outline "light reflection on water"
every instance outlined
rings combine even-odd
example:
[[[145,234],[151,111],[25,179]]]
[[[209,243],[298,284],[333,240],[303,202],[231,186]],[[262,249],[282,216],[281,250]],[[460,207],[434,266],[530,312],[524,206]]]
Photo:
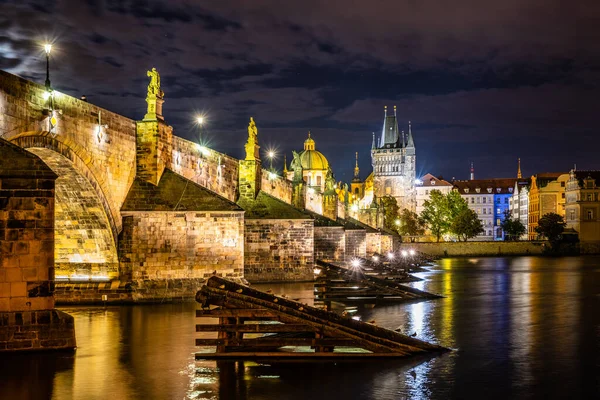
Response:
[[[257,399],[268,400],[291,399],[360,399],[539,398],[600,398],[600,258],[593,257],[560,259],[524,257],[516,258],[446,259],[419,275],[424,281],[412,283],[413,287],[446,296],[438,300],[357,310],[363,320],[375,320],[376,324],[453,348],[453,352],[438,357],[403,360],[323,363],[291,362],[234,362],[194,361],[194,339],[202,334],[195,334],[194,304],[156,305],[99,308],[87,307],[63,309],[75,316],[78,347],[76,354],[52,354],[0,357],[1,398],[16,399],[40,398],[57,399]],[[312,302],[313,288],[311,284],[256,285],[304,302]]]

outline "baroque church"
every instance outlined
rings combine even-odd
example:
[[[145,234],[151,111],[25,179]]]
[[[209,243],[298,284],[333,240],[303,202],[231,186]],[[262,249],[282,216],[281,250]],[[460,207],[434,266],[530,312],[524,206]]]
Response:
[[[373,171],[362,183],[359,176],[358,155],[351,185],[352,201],[355,206],[353,212],[370,208],[374,200],[387,196],[395,198],[400,209],[416,210],[416,192],[415,188],[416,170],[416,151],[410,121],[408,125],[408,134],[399,129],[396,106],[394,106],[393,114],[388,115],[387,105],[384,109],[384,118],[381,136],[377,137],[374,132],[371,150],[371,155]]]

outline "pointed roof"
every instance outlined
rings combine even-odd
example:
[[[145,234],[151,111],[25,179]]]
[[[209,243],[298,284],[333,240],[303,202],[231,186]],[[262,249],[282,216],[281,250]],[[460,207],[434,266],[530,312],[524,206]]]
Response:
[[[412,134],[411,123],[409,120],[408,138],[407,147],[414,147],[414,142]]]
[[[522,178],[521,167],[521,162],[519,157],[518,160],[518,165],[517,178]]]
[[[360,171],[358,163],[358,152],[355,153],[356,157],[354,172],[354,176],[352,182],[360,182]]]
[[[386,147],[387,145],[396,146],[399,140],[399,133],[397,119],[396,115],[387,115],[387,106],[384,108],[385,112],[384,121],[380,145],[380,148]]]

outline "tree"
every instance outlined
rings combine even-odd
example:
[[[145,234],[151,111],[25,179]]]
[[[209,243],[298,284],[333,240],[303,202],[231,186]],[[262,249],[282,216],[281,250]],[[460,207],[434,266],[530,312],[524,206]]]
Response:
[[[453,220],[450,226],[450,231],[457,236],[459,240],[465,241],[480,234],[484,231],[482,224],[476,213],[468,207],[459,212],[459,213]]]
[[[396,222],[398,218],[399,207],[395,198],[391,196],[383,196],[380,203],[383,207],[384,213],[384,226],[388,229],[398,233],[398,225]]]
[[[500,225],[505,234],[505,240],[517,240],[525,233],[527,229],[523,223],[520,220],[512,218],[512,216],[509,210],[505,210],[504,217]]]
[[[430,198],[424,201],[421,217],[431,232],[436,238],[437,242],[439,242],[442,235],[448,231],[450,224],[448,216],[448,206],[447,198],[438,190],[432,190],[430,193]]]
[[[400,223],[398,231],[402,236],[412,236],[411,241],[414,241],[414,236],[424,235],[425,231],[424,221],[414,212],[404,208],[401,212],[399,217]]]
[[[555,248],[557,245],[566,224],[564,221],[563,217],[558,214],[554,213],[547,213],[542,216],[538,222],[538,226],[534,229],[537,233],[544,236],[549,240],[552,247]]]
[[[456,191],[452,191],[446,195],[448,217],[451,223],[462,213],[466,210],[469,209],[467,201]]]

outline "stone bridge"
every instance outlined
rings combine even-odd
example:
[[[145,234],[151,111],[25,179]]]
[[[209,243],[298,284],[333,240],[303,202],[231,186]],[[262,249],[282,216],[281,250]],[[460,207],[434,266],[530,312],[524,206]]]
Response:
[[[154,280],[203,279],[216,272],[224,276],[257,280],[311,280],[315,256],[344,257],[391,249],[394,241],[377,231],[358,224],[336,221],[342,210],[327,218],[307,212],[301,202],[303,187],[281,177],[270,176],[262,169],[260,158],[239,160],[176,136],[162,117],[162,91],[155,110],[149,93],[148,113],[143,120],[135,121],[55,90],[50,97],[45,87],[0,70],[0,137],[30,151],[41,159],[57,174],[55,220],[55,272],[57,281],[114,282],[125,282]]]

